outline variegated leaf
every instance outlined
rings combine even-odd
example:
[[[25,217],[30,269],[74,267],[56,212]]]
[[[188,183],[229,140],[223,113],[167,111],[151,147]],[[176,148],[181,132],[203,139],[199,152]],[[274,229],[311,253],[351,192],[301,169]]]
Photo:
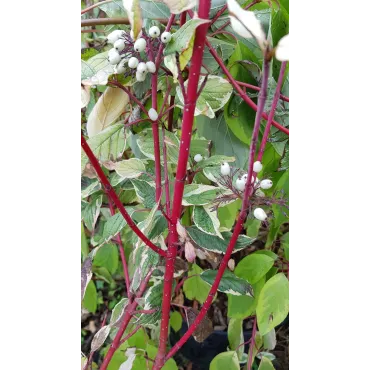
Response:
[[[193,212],[193,220],[195,225],[202,231],[208,234],[216,235],[222,239],[223,238],[219,230],[220,226],[220,222],[217,216],[217,210],[213,210],[213,205],[206,205],[204,206],[195,206]]]
[[[104,343],[108,336],[110,332],[111,328],[109,325],[105,325],[107,326],[103,326],[95,335],[92,341],[91,346],[91,352],[93,352],[99,349]]]
[[[121,161],[116,163],[115,167],[115,171],[122,177],[125,179],[130,179],[138,177],[145,171],[145,166],[143,162],[139,159],[135,158],[129,158],[131,159]]]

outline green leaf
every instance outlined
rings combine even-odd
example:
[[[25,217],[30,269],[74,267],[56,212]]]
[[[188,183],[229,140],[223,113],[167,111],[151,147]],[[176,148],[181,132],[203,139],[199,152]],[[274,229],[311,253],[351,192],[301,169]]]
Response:
[[[174,312],[171,312],[170,320],[170,324],[172,328],[173,328],[175,332],[177,332],[181,329],[182,325],[182,321],[183,321],[181,314],[177,311],[172,311]]]
[[[135,40],[139,37],[138,36],[141,31],[143,23],[142,20],[141,9],[139,0],[126,0],[122,2],[128,16],[132,31],[134,40]]]
[[[221,292],[229,294],[238,296],[243,295],[253,296],[253,290],[251,285],[247,281],[236,276],[229,270],[225,270],[220,282],[218,289]],[[202,273],[200,277],[210,285],[212,286],[218,272],[217,270],[207,270]]]
[[[217,52],[220,57],[224,60],[227,60],[233,53],[235,49],[235,44],[224,40],[216,39],[218,38],[206,37],[212,46]],[[203,56],[203,65],[207,66],[207,69],[214,73],[219,69],[219,65],[213,56],[207,48],[205,48]],[[202,73],[207,73],[209,72],[202,67]],[[224,2],[223,6],[226,3]]]
[[[220,226],[229,230],[231,229],[235,222],[238,212],[238,211],[241,207],[241,200],[237,199],[235,202],[228,204],[225,206],[219,208],[218,211],[218,217],[220,221]]]
[[[225,79],[221,77],[213,75],[208,75],[208,78],[197,100],[196,105],[195,112],[195,116],[201,115],[205,115],[211,118],[215,118],[215,112],[219,110],[226,104],[230,97],[232,93],[233,88],[231,84]],[[178,99],[179,100],[177,104],[180,108],[184,108],[184,96],[183,98],[181,87],[177,86],[176,90]],[[205,76],[202,76],[199,80],[198,89],[202,86]],[[187,80],[184,85],[187,86]]]
[[[198,206],[194,207],[193,214],[193,220],[195,225],[202,231],[208,234],[212,235],[216,235],[221,238],[223,237],[219,231],[220,223],[217,217],[217,210],[212,210],[213,206],[211,205],[207,205],[205,206]]]
[[[149,358],[153,360],[155,359],[158,351],[158,348],[149,343],[148,343],[146,347],[146,351],[148,355]],[[178,368],[175,361],[172,358],[168,360],[162,368],[162,370],[178,370]]]
[[[264,346],[265,349],[270,350],[274,350],[274,349],[276,346],[276,334],[275,329],[273,329],[263,336]]]
[[[284,256],[289,262],[289,231],[282,236],[280,240],[284,250]]]
[[[97,221],[102,203],[102,195],[97,195],[99,196],[93,196],[89,203],[84,201],[82,203],[82,219],[83,219],[88,230],[90,231],[94,230],[96,222]]]
[[[254,293],[254,298],[246,295],[242,296],[228,295],[228,309],[227,316],[233,318],[238,318],[242,319],[251,315],[255,312],[256,307],[258,300],[259,295],[261,290],[265,283],[265,278],[262,278],[261,280],[254,284],[252,286]]]
[[[240,370],[239,362],[237,353],[234,351],[230,351],[228,352],[224,352],[217,355],[212,361],[210,365],[210,370]]]
[[[232,233],[230,232],[223,232],[221,233],[224,239],[222,239],[216,236],[207,234],[203,232],[193,225],[192,227],[187,227],[186,229],[190,238],[191,238],[193,242],[201,248],[217,253],[225,253],[231,237]],[[244,235],[240,235],[234,248],[233,253],[245,248],[253,243],[254,239],[248,237]]]
[[[204,159],[196,164],[195,169],[206,168],[204,167],[211,166],[220,166],[222,162],[233,162],[235,161],[235,157],[226,156],[222,155],[214,155],[210,157],[205,159]]]
[[[122,123],[117,123],[110,126],[93,137],[87,140],[88,145],[95,155],[100,161],[115,160],[122,155],[126,148],[127,138],[129,137],[129,133],[126,133],[124,127]],[[88,159],[85,153],[82,148],[81,155],[81,171],[83,171],[88,161]]]
[[[183,288],[186,298],[190,300],[196,299],[198,301],[202,304],[204,303],[207,297],[210,290],[209,284],[208,284],[199,276],[195,276],[187,279],[184,284]],[[194,263],[189,271],[188,276],[195,275],[199,275],[204,271]]]
[[[93,270],[94,275],[95,273],[96,278],[104,281],[110,285],[110,284],[114,284],[114,281],[110,273],[107,268],[103,267],[95,267],[94,265]]]
[[[249,255],[241,260],[236,267],[235,272],[237,275],[242,277],[248,281],[253,284],[260,280],[270,269],[274,263],[274,259],[269,256],[261,254],[257,254],[253,253],[254,254]]]
[[[218,197],[225,195],[233,194],[231,190],[225,189],[221,189],[221,188],[208,185],[198,184],[191,184],[189,185],[185,185],[182,203],[182,205],[188,206],[191,205],[205,205],[216,201]]]
[[[85,294],[82,305],[91,313],[95,313],[97,308],[97,293],[94,281],[90,280],[89,284],[87,286]]]
[[[131,180],[131,181],[134,186],[136,193],[138,197],[143,203],[146,208],[151,208],[155,207],[156,203],[155,198],[155,189],[154,184],[150,183],[146,181],[135,179]]]
[[[89,247],[87,241],[85,232],[84,227],[82,221],[81,223],[81,252],[84,259],[86,259],[89,253]]]
[[[131,159],[121,161],[116,163],[115,167],[115,171],[122,177],[125,179],[130,179],[138,177],[144,172],[145,172],[145,166],[143,162],[139,159],[135,158],[129,158]]]
[[[141,152],[147,157],[155,161],[153,141],[153,135],[151,129],[149,130],[145,130],[141,132],[137,140],[137,144]],[[177,164],[179,151],[179,140],[176,135],[166,130],[165,136],[165,140],[167,152],[168,162],[172,163]],[[163,165],[163,139],[161,134],[160,136],[160,146],[161,162]]]
[[[208,149],[210,144],[210,141],[206,139],[193,137],[190,144],[190,154],[193,158],[196,154],[201,154],[204,158],[208,157],[209,153]],[[197,162],[196,164],[195,168],[199,168],[197,167],[196,167],[198,164]]]
[[[243,326],[243,319],[239,319],[231,318],[228,324],[228,332],[227,330],[229,344],[229,348],[234,351],[237,351],[237,354],[240,361],[244,352],[244,345],[240,345],[245,342],[244,341]],[[240,348],[237,350],[238,346]]]
[[[197,2],[196,0],[163,0],[163,1],[169,8],[171,13],[174,14],[179,14],[184,11],[188,10],[196,6]]]
[[[97,192],[101,189],[101,184],[99,180],[97,179],[91,179],[87,177],[83,176],[81,179],[81,198],[83,199]]]
[[[116,245],[112,243],[108,243],[99,248],[95,255],[93,265],[96,266],[104,267],[112,274],[114,274],[117,269],[118,265],[118,252],[117,247]]]
[[[256,309],[258,327],[261,335],[265,335],[284,320],[288,314],[289,308],[289,284],[287,279],[283,273],[279,273],[266,282],[265,286],[262,289],[258,301]]]
[[[217,154],[230,156],[234,156],[236,159],[235,166],[242,169],[246,164],[249,152],[249,151],[245,144],[242,142],[235,136],[227,125],[222,114],[216,118],[212,119],[203,115],[196,118],[196,126],[198,130],[198,134],[212,141],[212,155]]]
[[[117,326],[117,325],[120,321],[120,320],[123,316],[123,315],[125,308],[129,302],[128,299],[129,298],[122,298],[115,306],[112,311],[110,322],[110,326]]]
[[[209,20],[201,19],[199,18],[195,19],[195,18],[188,21],[178,30],[173,34],[170,41],[166,46],[163,53],[166,56],[177,52],[180,54],[188,49],[190,41],[195,33],[196,28],[201,25],[209,22]]]
[[[121,231],[123,227],[127,224],[121,213],[116,213],[116,214],[108,218],[108,219],[104,226],[103,232],[101,238],[96,242],[100,245],[101,245],[109,241],[110,240]],[[127,207],[126,210],[129,213],[130,217],[135,210],[132,208]]]
[[[103,94],[99,98],[88,118],[86,126],[87,131],[89,138],[93,137],[102,131],[110,125],[124,112],[125,108],[128,103],[130,99],[126,92],[119,88],[107,87]]]
[[[261,360],[260,364],[258,368],[258,370],[275,370],[275,369],[272,363],[268,358],[263,356]]]

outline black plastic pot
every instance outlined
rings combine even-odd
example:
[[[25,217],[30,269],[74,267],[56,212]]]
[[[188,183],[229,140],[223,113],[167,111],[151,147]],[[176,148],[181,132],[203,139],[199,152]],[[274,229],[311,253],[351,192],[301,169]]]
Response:
[[[201,343],[198,342],[191,336],[179,351],[182,355],[193,363],[193,370],[209,370],[210,364],[214,357],[220,353],[227,351],[228,343],[227,331],[215,331]],[[174,345],[185,333],[188,327],[186,322],[183,322],[182,328],[176,333],[171,329],[170,339],[171,345]],[[251,337],[253,331],[249,330],[244,332],[244,338],[247,342]],[[246,344],[246,352],[250,346]]]

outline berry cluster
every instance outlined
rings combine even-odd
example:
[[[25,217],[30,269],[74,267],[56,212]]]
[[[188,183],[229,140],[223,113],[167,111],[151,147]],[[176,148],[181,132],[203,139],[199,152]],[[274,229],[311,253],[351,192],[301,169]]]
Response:
[[[113,44],[113,48],[108,51],[108,62],[114,66],[115,73],[131,75],[136,71],[136,77],[137,81],[144,81],[147,73],[156,73],[156,67],[153,61],[147,60],[148,55],[152,55],[152,60],[157,53],[160,45],[168,43],[171,39],[171,33],[167,32],[163,32],[161,36],[159,27],[154,26],[149,29],[149,35],[146,35],[145,32],[141,32],[139,38],[134,42],[132,31],[128,34],[122,30],[115,30],[107,36],[107,42]]]

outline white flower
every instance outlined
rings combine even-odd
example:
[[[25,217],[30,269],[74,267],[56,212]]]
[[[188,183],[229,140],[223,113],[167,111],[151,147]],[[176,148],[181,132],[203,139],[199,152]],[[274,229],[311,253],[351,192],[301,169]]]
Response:
[[[137,66],[137,71],[143,74],[145,74],[147,72],[147,68],[146,63],[142,62],[140,62]]]
[[[153,26],[149,29],[149,33],[150,37],[155,38],[159,37],[160,33],[160,31],[159,27],[155,26]]]
[[[185,258],[188,260],[186,261],[193,263],[196,257],[195,247],[194,249],[194,247],[190,241],[186,241],[185,246]]]
[[[118,39],[118,40],[114,42],[114,48],[118,51],[122,51],[125,47],[125,41],[122,39]]]
[[[157,111],[153,108],[150,108],[149,112],[148,110],[148,114],[149,118],[153,121],[156,121],[158,119],[158,115]]]
[[[261,221],[263,221],[267,218],[267,214],[265,212],[262,208],[256,208],[253,213],[255,218]]]
[[[110,51],[108,53],[108,60],[111,65],[114,65],[119,63],[121,59],[121,57],[117,50],[113,48],[114,49],[110,49]]]
[[[194,157],[194,161],[196,162],[200,162],[203,158],[201,154],[196,154]]]
[[[163,43],[167,43],[171,40],[171,36],[172,37],[170,32],[163,32],[161,36],[161,40]]]
[[[222,162],[221,167],[221,174],[224,176],[230,175],[230,167],[228,163],[226,162]]]
[[[275,51],[275,57],[280,61],[289,61],[289,34],[288,34],[284,36],[283,36],[278,43],[276,48]]]
[[[261,181],[260,186],[261,188],[266,190],[271,188],[273,186],[273,182],[271,180],[267,179]]]
[[[137,71],[136,72],[136,80],[140,82],[146,81],[145,80],[146,74],[141,73]]]
[[[157,72],[156,71],[156,67],[154,62],[150,61],[146,62],[146,65],[148,72],[153,73]]]
[[[121,30],[116,30],[112,32],[107,36],[107,42],[111,44],[114,44],[121,36],[122,38],[125,33],[125,31]]]
[[[255,163],[254,161],[253,167],[253,171],[257,173],[261,171],[263,167],[260,161],[256,161]]]
[[[136,40],[134,44],[134,50],[137,52],[141,52],[145,50],[146,46],[146,40],[142,38],[140,38]]]
[[[119,74],[124,73],[126,70],[127,59],[122,59],[119,64],[115,67],[115,72]]]
[[[263,30],[260,22],[252,11],[247,11],[240,7],[236,0],[227,0],[228,9],[229,9],[231,25],[234,31],[241,36],[247,38],[255,38],[259,44],[262,49],[266,40],[266,36]]]
[[[239,177],[236,181],[236,188],[240,191],[244,191],[245,189],[245,181],[244,177]]]
[[[133,69],[137,67],[139,63],[138,59],[135,57],[131,57],[128,62],[128,66]]]

